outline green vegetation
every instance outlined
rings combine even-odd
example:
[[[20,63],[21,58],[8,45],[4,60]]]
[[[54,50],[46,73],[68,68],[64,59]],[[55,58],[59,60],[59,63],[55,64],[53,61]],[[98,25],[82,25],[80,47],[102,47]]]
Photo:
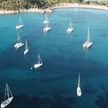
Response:
[[[91,3],[90,1],[84,2],[84,0],[0,0],[0,9],[3,10],[16,10],[14,11],[22,9],[38,8],[45,8],[53,6],[60,3],[87,3],[87,4]],[[108,6],[108,2],[93,2],[93,1],[91,2],[97,4],[104,5]]]

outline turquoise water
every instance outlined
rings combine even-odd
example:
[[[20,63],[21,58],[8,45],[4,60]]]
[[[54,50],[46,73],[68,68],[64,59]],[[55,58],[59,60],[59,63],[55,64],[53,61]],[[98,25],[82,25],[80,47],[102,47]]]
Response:
[[[108,52],[108,11],[87,9],[69,8],[71,9],[56,9],[53,13],[48,15],[50,21],[50,25],[52,28],[52,30],[46,34],[43,31],[43,24],[44,16],[43,14],[29,13],[25,13],[21,14],[25,27],[19,32],[21,37],[23,41],[28,40],[28,44],[30,50],[27,56],[23,56],[24,47],[16,51],[13,47],[16,41],[17,37],[17,32],[15,27],[18,22],[18,14],[12,15],[1,15],[0,18],[0,99],[2,102],[5,84],[7,81],[14,95],[14,99],[8,108],[92,108],[107,108],[108,106],[108,58],[107,60]],[[88,50],[83,49],[82,45],[86,39],[88,26],[89,26],[91,38],[94,43],[94,45]],[[37,57],[38,52],[40,54],[44,64],[39,70],[29,69],[35,64]],[[82,96],[78,98],[76,94],[77,82],[77,78],[79,72],[81,76],[81,80]],[[72,21],[72,23],[75,30],[71,34],[67,34],[66,31],[70,18]]]

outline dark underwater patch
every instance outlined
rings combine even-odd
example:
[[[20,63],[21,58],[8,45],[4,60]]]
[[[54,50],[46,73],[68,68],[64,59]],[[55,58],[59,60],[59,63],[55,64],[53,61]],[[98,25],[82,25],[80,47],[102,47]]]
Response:
[[[55,99],[53,100],[49,98],[44,98],[34,97],[30,97],[23,95],[19,96],[14,96],[14,98],[12,102],[8,105],[8,108],[43,108],[44,105],[44,108],[68,108],[68,105],[71,104],[71,105],[76,103],[73,98],[74,97],[66,98],[59,96],[55,96]]]
[[[96,105],[100,108],[108,108],[108,92],[106,92],[102,95],[98,96],[98,97],[95,103],[96,103]]]

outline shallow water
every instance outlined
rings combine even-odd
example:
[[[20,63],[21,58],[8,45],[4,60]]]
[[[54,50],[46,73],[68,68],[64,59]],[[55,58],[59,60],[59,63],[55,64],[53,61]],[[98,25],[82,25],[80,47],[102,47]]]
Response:
[[[52,28],[52,30],[46,34],[43,31],[44,24],[43,26],[44,14],[29,13],[25,13],[21,14],[23,21],[25,26],[24,29],[20,30],[20,35],[23,41],[28,40],[29,50],[30,50],[27,56],[23,56],[24,47],[16,51],[13,47],[16,41],[17,37],[17,32],[15,29],[15,27],[18,22],[18,14],[12,15],[1,15],[0,18],[0,79],[0,93],[1,101],[3,98],[5,84],[7,81],[15,97],[11,104],[7,107],[12,108],[72,108],[108,108],[108,85],[107,87],[108,79],[108,62],[107,58],[108,52],[107,47],[108,49],[108,11],[100,10],[86,9],[70,8],[68,9],[56,9],[53,14],[48,15],[50,21],[50,25]],[[91,39],[95,44],[88,50],[83,49],[82,45],[86,39],[88,26],[89,26],[90,30]],[[30,69],[36,61],[38,52],[43,60],[44,65],[38,70]],[[82,97],[76,97],[77,77],[78,73],[82,74],[81,75],[81,79]],[[71,18],[72,23],[75,30],[70,34],[65,33]]]

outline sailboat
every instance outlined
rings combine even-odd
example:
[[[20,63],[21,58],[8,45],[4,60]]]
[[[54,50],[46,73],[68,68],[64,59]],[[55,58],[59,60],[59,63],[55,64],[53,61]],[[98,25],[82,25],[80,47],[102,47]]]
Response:
[[[77,96],[81,96],[82,94],[82,92],[80,86],[80,73],[78,76],[78,81],[77,92]]]
[[[45,13],[45,20],[42,22],[45,24],[49,23],[47,15]]]
[[[53,28],[49,27],[49,26],[48,22],[43,30],[45,32],[47,32],[51,30]]]
[[[39,54],[38,55],[37,59],[38,58],[36,65],[35,63],[34,65],[35,70],[36,69],[42,66],[43,65],[42,60]]]
[[[49,21],[47,15],[45,15],[45,19],[43,23],[45,24],[45,26],[43,30],[45,32],[47,32],[51,30],[52,29],[49,25]]]
[[[16,25],[16,29],[20,29],[24,27],[23,22],[21,16],[19,16],[19,23],[20,24]]]
[[[24,46],[24,44],[21,39],[19,35],[19,33],[17,33],[18,39],[15,45],[13,46],[17,49],[18,49]]]
[[[27,54],[29,50],[27,40],[25,42],[25,46],[24,55],[26,55]]]
[[[5,93],[5,99],[2,103],[1,101],[1,108],[4,108],[10,104],[13,99],[13,95],[7,83],[6,82]]]
[[[68,32],[66,33],[71,33],[74,29],[72,27],[72,22],[70,20],[69,26],[66,31]]]
[[[88,48],[92,46],[93,44],[93,42],[91,42],[90,37],[89,26],[88,28],[88,34],[86,42],[83,44],[83,47]]]

